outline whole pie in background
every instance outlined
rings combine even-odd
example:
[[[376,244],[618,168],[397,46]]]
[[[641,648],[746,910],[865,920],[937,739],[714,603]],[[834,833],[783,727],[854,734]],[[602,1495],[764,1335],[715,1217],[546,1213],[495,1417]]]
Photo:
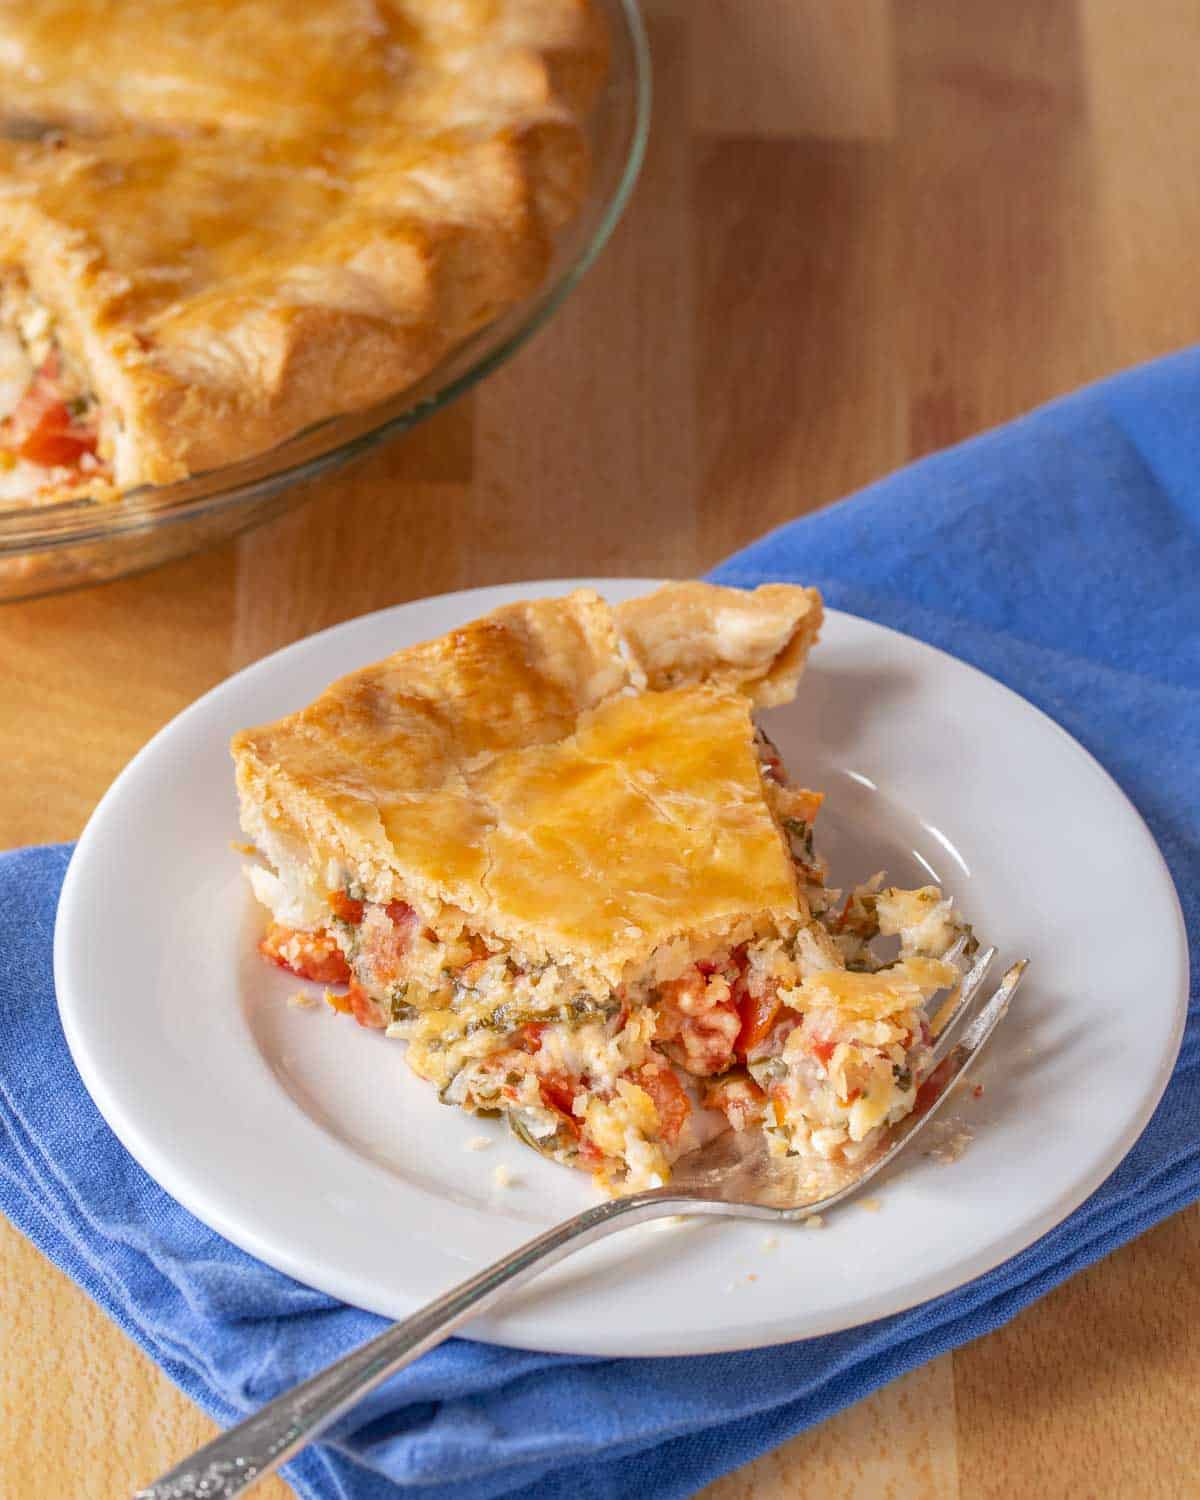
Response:
[[[371,405],[411,385],[470,334],[538,287],[552,258],[556,233],[580,207],[590,174],[583,122],[606,71],[606,36],[587,0],[192,0],[0,0],[0,504],[44,504],[80,495],[110,497],[144,483],[163,484],[264,451],[318,420]]]

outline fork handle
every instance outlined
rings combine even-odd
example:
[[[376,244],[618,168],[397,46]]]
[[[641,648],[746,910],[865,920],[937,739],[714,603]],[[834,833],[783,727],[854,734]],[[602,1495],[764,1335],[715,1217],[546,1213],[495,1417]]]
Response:
[[[625,1227],[682,1212],[722,1211],[724,1207],[677,1195],[669,1189],[654,1189],[597,1204],[534,1238],[218,1436],[136,1495],[134,1500],[224,1500],[240,1494],[317,1437],[376,1386],[438,1344],[509,1289],[516,1288],[570,1254]]]

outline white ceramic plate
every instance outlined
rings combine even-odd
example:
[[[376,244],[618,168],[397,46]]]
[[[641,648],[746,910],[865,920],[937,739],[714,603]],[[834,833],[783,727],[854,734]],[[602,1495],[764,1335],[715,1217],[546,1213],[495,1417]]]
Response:
[[[1113,782],[1073,740],[1013,693],[947,655],[863,620],[832,612],[796,703],[765,718],[796,779],[828,791],[818,830],[837,877],[864,877],[883,865],[897,883],[943,882],[1005,961],[1028,954],[1032,970],[981,1071],[985,1092],[957,1107],[974,1140],[951,1166],[923,1156],[901,1165],[878,1187],[878,1212],[851,1205],[818,1230],[783,1226],[769,1249],[762,1224],[700,1221],[660,1230],[640,1226],[564,1263],[470,1329],[473,1336],[523,1347],[601,1354],[677,1354],[756,1346],[839,1330],[948,1291],[1012,1256],[1062,1219],[1116,1166],[1148,1120],[1176,1058],[1186,1001],[1187,941],[1171,878],[1143,822]],[[57,921],[55,965],[61,1015],[76,1064],[100,1109],[125,1146],[168,1191],[231,1241],[301,1280],[384,1315],[400,1316],[593,1198],[586,1176],[543,1161],[492,1123],[445,1108],[405,1066],[401,1046],[325,1010],[288,1005],[300,983],[264,965],[254,950],[261,922],[229,843],[238,833],[228,740],[233,731],[300,708],[337,676],[516,598],[563,591],[573,584],[554,582],[445,595],[366,616],[298,643],[228,680],[174,720],[141,751],[101,801],[70,864]],[[645,590],[645,580],[586,580],[616,600]],[[493,1186],[496,1164],[508,1165],[516,1185]],[[464,1149],[478,1135],[494,1138],[488,1151]]]

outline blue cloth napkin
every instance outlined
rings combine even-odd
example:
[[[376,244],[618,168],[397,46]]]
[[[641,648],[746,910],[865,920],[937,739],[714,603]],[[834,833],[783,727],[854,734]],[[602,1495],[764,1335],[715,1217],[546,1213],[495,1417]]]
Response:
[[[1200,353],[1191,351],[1109,380],[875,485],[857,497],[769,536],[716,570],[720,581],[748,585],[779,578],[818,583],[832,604],[901,629],[963,656],[1045,708],[1107,765],[1145,815],[1173,870],[1194,947],[1200,942]],[[304,1500],[391,1500],[409,1486],[434,1500],[477,1500],[516,1493],[571,1500],[642,1495],[684,1496],[933,1356],[997,1327],[1050,1288],[1200,1195],[1200,1034],[1193,1004],[1180,1063],[1156,1116],[1124,1163],[1071,1218],[1016,1258],[955,1293],[864,1328],[760,1352],[687,1359],[617,1361],[545,1356],[454,1340],[370,1397],[333,1443],[301,1455],[286,1473]],[[207,1410],[226,1423],[378,1331],[381,1321],[292,1282],[233,1248],[181,1209],[136,1166],[108,1132],[74,1072],[55,1016],[50,944],[57,896],[70,850],[64,847],[0,855],[0,1208]]]

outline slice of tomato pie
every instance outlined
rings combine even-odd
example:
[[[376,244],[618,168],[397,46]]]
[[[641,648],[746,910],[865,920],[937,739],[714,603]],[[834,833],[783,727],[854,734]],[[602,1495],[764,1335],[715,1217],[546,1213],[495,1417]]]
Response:
[[[922,1005],[958,975],[941,957],[958,930],[939,892],[889,893],[865,886],[839,908],[810,845],[820,794],[787,785],[777,753],[755,725],[752,709],[790,699],[822,620],[815,591],[775,584],[750,592],[680,583],[613,609],[591,591],[508,606],[446,637],[408,649],[339,681],[302,712],[234,738],[243,827],[261,856],[249,879],[273,918],[261,948],[273,962],[330,986],[331,1005],[406,1043],[408,1062],[451,1105],[506,1114],[516,1133],[547,1156],[592,1168],[607,1186],[626,1189],[666,1181],[673,1159],[724,1124],[770,1131],[773,1149],[846,1157],[871,1148],[886,1125],[912,1108],[927,1034]],[[884,931],[905,933],[901,958],[873,973],[866,943]]]

